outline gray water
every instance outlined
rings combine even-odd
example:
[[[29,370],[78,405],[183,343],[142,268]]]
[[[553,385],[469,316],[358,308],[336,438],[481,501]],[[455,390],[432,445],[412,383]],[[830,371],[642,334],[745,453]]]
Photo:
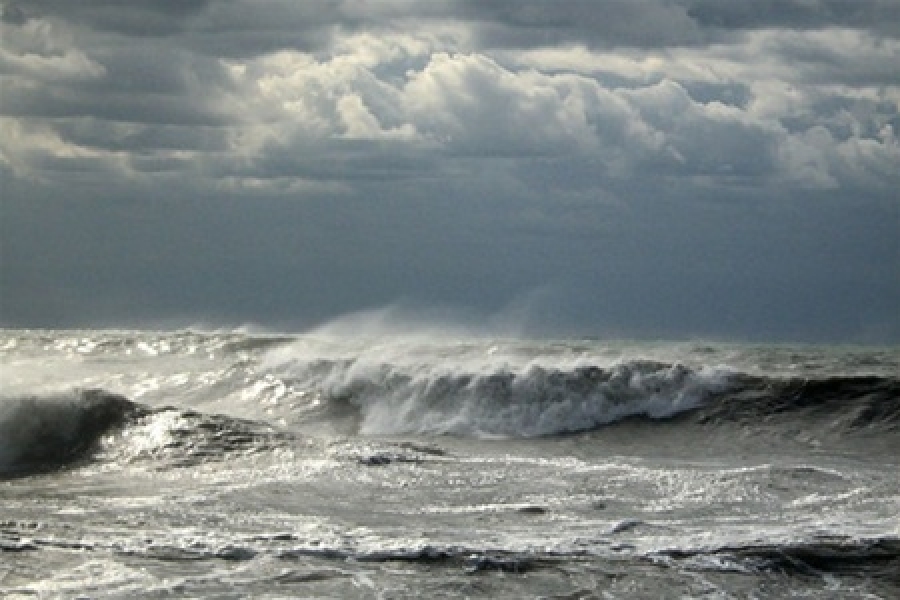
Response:
[[[493,338],[445,330],[358,332],[325,329],[301,335],[179,332],[0,331],[0,596],[14,598],[128,597],[293,598],[507,597],[512,598],[831,598],[900,596],[900,350],[893,348],[755,346],[711,343],[646,343],[594,340],[535,341]]]

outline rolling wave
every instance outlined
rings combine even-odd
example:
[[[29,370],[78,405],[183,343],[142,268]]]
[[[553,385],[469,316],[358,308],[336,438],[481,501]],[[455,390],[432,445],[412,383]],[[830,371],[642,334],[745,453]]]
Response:
[[[483,373],[434,372],[412,373],[386,364],[360,370],[353,365],[333,364],[331,372],[319,384],[327,401],[353,407],[360,412],[359,432],[372,435],[422,434],[446,434],[483,437],[537,437],[589,430],[632,417],[663,419],[694,409],[725,389],[728,376],[717,370],[692,370],[684,366],[645,361],[635,361],[606,369],[587,365],[568,370],[533,365],[521,371],[500,369]]]
[[[171,466],[197,464],[230,454],[271,450],[298,439],[294,427],[307,433],[316,431],[319,425],[343,425],[317,431],[382,436],[406,435],[519,438],[550,436],[593,430],[631,419],[663,420],[675,428],[689,423],[717,427],[735,424],[744,427],[774,428],[811,427],[817,423],[840,435],[863,431],[894,435],[900,427],[900,379],[872,376],[813,379],[771,378],[711,368],[692,369],[682,365],[650,361],[629,361],[610,367],[584,366],[557,368],[532,365],[520,370],[498,368],[476,373],[383,364],[360,365],[352,360],[318,360],[280,380],[294,395],[280,411],[266,417],[246,419],[202,412],[185,407],[150,407],[101,389],[74,390],[68,393],[6,398],[0,400],[0,477],[14,477],[68,465],[90,457],[103,439],[118,431],[120,460],[160,459]],[[268,420],[280,416],[277,426]],[[251,393],[245,401],[257,402]]]
[[[789,420],[800,421],[808,425],[825,420],[829,429],[846,432],[868,428],[894,431],[900,428],[900,379],[875,376],[844,376],[815,379],[799,378],[777,379],[736,374],[732,379],[728,392],[717,402],[705,405],[697,414],[699,422],[710,424],[730,422],[745,424],[778,424]]]
[[[95,449],[100,438],[112,429],[124,425],[126,421],[141,414],[145,409],[121,396],[100,390],[77,390],[67,394],[10,398],[0,400],[0,478],[27,474],[55,468],[81,459]]]
[[[359,433],[374,435],[439,434],[486,437],[538,437],[587,431],[632,418],[689,420],[706,425],[778,426],[790,423],[824,423],[829,430],[840,433],[867,430],[891,432],[900,428],[900,379],[880,376],[840,376],[815,379],[750,375],[723,368],[703,367],[693,369],[680,364],[640,360],[624,362],[610,367],[582,366],[557,368],[534,365],[518,370],[498,368],[477,372],[433,369],[413,369],[390,364],[364,364],[346,360],[311,362],[291,384],[302,389],[314,389],[327,408],[326,417],[355,415]]]
[[[59,394],[18,398],[5,398],[0,401],[0,479],[19,477],[46,472],[88,461],[99,455],[104,438],[115,437],[110,443],[115,447],[107,454],[115,460],[138,461],[148,459],[174,467],[187,466],[222,458],[228,454],[264,451],[284,444],[291,436],[265,423],[169,407],[153,408],[132,402],[123,396],[99,389],[88,389]]]

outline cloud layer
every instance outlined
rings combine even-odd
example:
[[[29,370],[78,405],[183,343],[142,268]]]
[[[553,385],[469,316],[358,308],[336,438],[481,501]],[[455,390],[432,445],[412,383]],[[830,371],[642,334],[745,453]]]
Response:
[[[360,272],[382,273],[387,284],[372,286],[371,299],[351,284],[303,301],[318,318],[338,295],[342,310],[403,296],[489,307],[536,286],[556,285],[569,303],[558,320],[576,325],[604,314],[589,298],[624,304],[614,321],[657,325],[667,319],[665,300],[648,300],[650,286],[628,281],[611,293],[605,275],[632,270],[638,279],[660,276],[656,262],[678,259],[686,282],[670,284],[669,299],[690,298],[689,288],[729,275],[726,265],[762,260],[747,290],[771,288],[791,261],[807,287],[836,274],[864,294],[871,317],[851,327],[900,337],[900,324],[883,307],[898,298],[895,189],[900,189],[900,8],[890,0],[724,3],[701,0],[613,2],[340,0],[296,3],[287,1],[93,2],[89,7],[51,0],[4,4],[0,53],[0,173],[12,193],[4,212],[28,220],[25,204],[39,197],[80,202],[74,223],[112,219],[101,201],[127,198],[158,207],[160,195],[181,201],[166,213],[183,222],[216,211],[198,198],[228,199],[250,221],[247,203],[264,199],[266,227],[289,218],[312,219],[298,228],[343,224],[291,270],[294,290],[327,261],[339,281],[360,281]],[[765,255],[763,238],[797,245],[775,223],[806,213],[815,225],[794,256]],[[837,262],[815,255],[816,235],[873,224],[870,256],[858,250],[861,239],[840,235],[831,241],[847,251]],[[5,319],[26,322],[18,316],[31,291],[10,282]],[[249,302],[220,308],[230,318],[264,318],[265,308]],[[474,278],[502,283],[495,294],[444,289]],[[823,329],[854,301],[829,298],[822,309]],[[203,312],[185,298],[168,307],[151,305],[151,314]],[[241,271],[282,260],[250,248]],[[88,251],[59,241],[44,250],[60,260]],[[373,250],[365,259],[340,245],[372,235]],[[767,317],[761,306],[770,289],[740,311],[755,323]],[[13,233],[4,250],[13,257],[27,254],[28,242]],[[565,257],[594,262],[581,277],[569,271]],[[774,307],[771,328],[785,327],[799,309],[780,314]],[[5,260],[4,277],[24,279],[23,265]],[[447,246],[434,253],[417,249],[442,235]],[[182,253],[196,251],[196,238],[175,240]],[[646,307],[629,316],[625,307],[636,294]],[[239,238],[250,222],[220,224]],[[703,245],[713,244],[723,256],[696,256]],[[720,241],[718,229],[734,237],[732,248]],[[523,264],[498,249],[516,247]],[[692,258],[710,261],[707,268],[684,262]],[[222,257],[210,254],[206,267],[218,265]],[[687,328],[704,329],[700,314]],[[728,305],[729,289],[714,304]]]

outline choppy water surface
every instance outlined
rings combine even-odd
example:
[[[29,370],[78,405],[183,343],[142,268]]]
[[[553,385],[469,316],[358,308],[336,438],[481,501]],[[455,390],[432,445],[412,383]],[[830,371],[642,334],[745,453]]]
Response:
[[[331,597],[335,598],[468,597],[632,598],[637,597],[735,597],[896,598],[900,593],[900,351],[893,349],[611,342],[594,340],[524,341],[435,332],[357,335],[325,330],[302,335],[179,332],[17,331],[0,331],[0,595],[7,597]]]

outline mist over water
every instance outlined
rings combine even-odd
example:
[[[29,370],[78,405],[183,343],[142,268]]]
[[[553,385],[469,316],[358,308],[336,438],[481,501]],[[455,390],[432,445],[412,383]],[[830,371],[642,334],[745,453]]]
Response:
[[[0,342],[3,387],[0,399],[0,556],[3,560],[0,592],[7,597],[223,596],[404,597],[747,596],[894,597],[900,592],[900,483],[900,352],[895,348],[748,345],[702,342],[674,343],[515,337],[510,326],[471,328],[429,316],[416,322],[386,310],[344,318],[299,335],[260,331],[3,331]]]

